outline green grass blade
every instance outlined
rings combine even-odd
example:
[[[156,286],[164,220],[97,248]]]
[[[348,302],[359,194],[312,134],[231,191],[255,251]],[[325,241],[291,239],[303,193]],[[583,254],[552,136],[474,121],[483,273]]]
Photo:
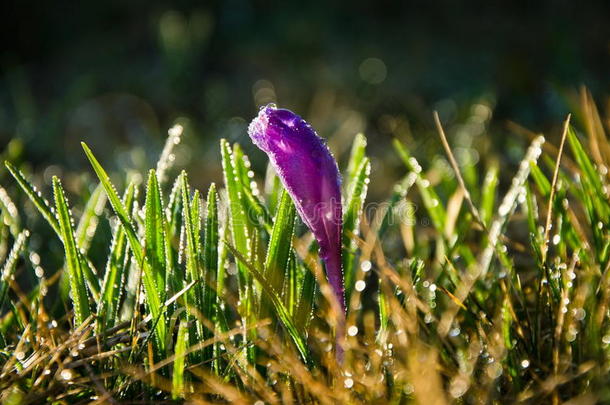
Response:
[[[215,184],[212,183],[208,191],[207,200],[207,213],[205,225],[204,254],[205,285],[204,290],[203,316],[215,325],[219,322],[217,295],[218,281],[221,277],[219,276],[218,257],[219,231],[218,206],[217,195]],[[207,360],[214,357],[214,346],[204,349],[204,359]],[[207,339],[213,336],[214,332],[206,329],[204,331],[204,338]],[[216,360],[215,359],[213,366],[217,370]]]
[[[416,182],[423,204],[428,212],[431,220],[440,235],[444,234],[446,212],[438,196],[434,190],[430,185],[429,181],[421,176],[422,169],[416,159],[412,157],[407,149],[398,139],[394,139],[393,144],[395,149],[405,165],[411,171],[416,174]]]
[[[147,299],[145,299],[153,319],[157,319],[160,315],[162,308],[161,291],[156,290],[155,280],[145,256],[137,235],[135,231],[134,225],[127,210],[119,198],[115,188],[112,184],[108,175],[102,167],[86,144],[82,142],[82,146],[91,164],[99,179],[103,185],[109,200],[122,225],[127,237],[132,252],[138,265],[142,267],[144,285]],[[157,338],[156,341],[163,356],[166,340],[166,331],[165,322],[158,322],[155,329]]]
[[[295,319],[295,326],[300,331],[303,336],[306,336],[306,332],[310,321],[312,317],[316,291],[317,286],[314,273],[309,269],[303,265],[305,272],[301,287],[301,292],[299,301],[299,305],[294,317]]]
[[[237,162],[238,157],[231,149],[227,141],[222,138],[221,143],[221,154],[224,179],[228,197],[229,213],[229,221],[234,247],[234,252],[238,252],[240,256],[248,260],[253,258],[252,242],[254,229],[250,225],[247,208],[245,204],[244,193]],[[242,323],[245,327],[256,321],[254,315],[255,306],[254,287],[250,273],[244,261],[235,261],[238,268],[239,305],[238,310],[242,318]],[[254,363],[254,347],[248,346],[248,359]],[[248,335],[246,341],[255,338],[253,330]]]
[[[114,326],[118,320],[118,313],[121,295],[125,281],[125,276],[128,266],[129,253],[127,244],[126,235],[120,222],[113,231],[113,239],[111,244],[110,253],[106,266],[106,270],[102,286],[102,293],[100,303],[98,307],[98,319],[101,319],[102,331],[106,327]],[[130,211],[133,207],[135,192],[135,186],[132,182],[128,187],[123,198],[123,204]]]
[[[243,202],[241,186],[235,164],[235,158],[228,142],[224,138],[221,142],[222,163],[225,185],[227,190],[229,207],[229,216],[234,246],[244,257],[250,258],[251,254],[250,243],[250,236],[251,232],[248,226],[248,220],[246,211]],[[246,271],[242,271],[245,276]]]
[[[78,224],[75,235],[77,244],[82,252],[87,252],[99,222],[99,218],[106,203],[106,194],[105,196],[103,185],[100,183],[94,190],[87,202]]]
[[[7,224],[13,237],[17,238],[17,237],[21,231],[21,219],[18,211],[16,206],[13,202],[4,188],[0,185],[0,220],[3,224]]]
[[[187,295],[187,307],[189,314],[194,314],[194,311],[202,311],[203,301],[203,272],[201,260],[200,227],[200,201],[199,194],[196,190],[191,200],[189,196],[190,192],[186,173],[182,173],[182,199],[184,203],[183,213],[184,219],[186,243],[186,249],[185,253],[186,261],[186,270],[187,280],[198,282]],[[203,339],[203,326],[199,320],[195,318],[196,334],[197,339]]]
[[[20,170],[7,161],[6,160],[5,165],[9,171],[32,202],[45,219],[57,234],[61,236],[61,232],[59,223],[48,202],[43,198],[38,190],[28,181]]]
[[[89,148],[84,142],[82,146],[88,159],[101,182],[105,190],[112,207],[124,228],[134,255],[137,261],[141,265],[144,261],[144,255],[142,247],[139,242],[134,225],[127,210],[121,201],[117,193],[115,188],[112,184],[108,175],[99,163]]]
[[[83,262],[82,257],[77,249],[71,217],[68,206],[61,183],[57,177],[53,177],[53,188],[55,197],[55,201],[62,241],[64,245],[66,265],[68,272],[70,284],[70,293],[73,303],[75,315],[75,326],[82,324],[85,319],[90,316],[89,301],[83,269],[87,264]]]
[[[366,157],[362,157],[360,166],[357,169],[352,180],[352,185],[346,201],[346,207],[343,220],[342,242],[343,252],[342,258],[346,292],[346,297],[350,296],[355,274],[354,268],[355,262],[355,251],[357,247],[355,238],[358,234],[358,230],[363,206],[366,198],[370,173],[370,160]]]
[[[355,182],[361,165],[365,157],[366,148],[367,144],[367,139],[362,133],[358,133],[355,137],[353,141],[347,168],[346,173],[345,180],[346,190],[349,191],[353,186],[354,180]]]
[[[18,258],[25,251],[27,239],[30,235],[29,231],[23,230],[18,235],[4,264],[0,278],[0,309],[2,309],[8,290],[8,280],[12,277],[16,269]]]
[[[185,392],[184,380],[184,376],[186,352],[188,345],[188,325],[185,321],[181,321],[179,327],[174,353],[174,357],[172,379],[172,397],[176,400],[183,397]]]
[[[158,182],[157,176],[155,170],[150,170],[147,185],[147,189],[145,203],[145,251],[151,273],[155,291],[159,294],[164,295],[165,287],[166,259],[166,247],[168,243],[166,239],[165,226],[165,218],[161,193]]]
[[[284,304],[279,294],[275,292],[262,273],[238,251],[232,246],[227,243],[226,245],[236,258],[238,260],[245,265],[250,273],[260,284],[263,292],[265,293],[272,303],[278,317],[291,337],[304,361],[307,362],[309,357],[306,344],[288,310]]]
[[[296,210],[292,201],[288,193],[284,190],[281,196],[277,212],[275,217],[265,262],[265,270],[264,275],[272,289],[277,293],[281,293],[286,274],[286,270],[290,254],[295,224],[296,214]]]

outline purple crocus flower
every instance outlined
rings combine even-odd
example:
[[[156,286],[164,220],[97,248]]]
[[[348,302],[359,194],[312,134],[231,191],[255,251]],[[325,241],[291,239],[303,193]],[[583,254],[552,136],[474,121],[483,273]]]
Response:
[[[320,255],[325,263],[328,280],[345,314],[343,278],[341,263],[341,245],[342,211],[340,187],[341,179],[336,162],[325,143],[305,120],[287,109],[278,109],[273,104],[262,108],[256,118],[251,122],[248,132],[253,142],[267,154],[281,181],[291,197],[301,218],[313,233],[320,247]]]

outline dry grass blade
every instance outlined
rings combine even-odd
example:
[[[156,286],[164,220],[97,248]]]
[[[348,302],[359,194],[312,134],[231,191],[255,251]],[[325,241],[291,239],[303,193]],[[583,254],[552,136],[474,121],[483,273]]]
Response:
[[[553,202],[555,196],[561,161],[564,149],[565,142],[567,138],[571,115],[568,115],[565,121],[564,120],[562,135],[553,175],[548,205],[542,251],[543,262],[545,264],[546,260],[549,242],[549,237],[551,229]]]

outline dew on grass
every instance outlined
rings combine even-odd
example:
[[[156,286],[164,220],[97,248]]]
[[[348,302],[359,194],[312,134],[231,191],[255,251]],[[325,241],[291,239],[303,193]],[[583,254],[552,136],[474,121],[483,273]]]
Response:
[[[461,331],[460,328],[456,327],[449,331],[449,336],[454,337],[460,336],[459,335]]]
[[[486,369],[487,376],[493,379],[499,378],[502,374],[503,370],[501,364],[497,362],[496,362],[489,364]]]
[[[610,334],[609,334],[602,336],[602,340],[603,344],[607,345],[610,344]]]
[[[520,366],[524,369],[528,368],[530,365],[530,361],[527,359],[523,359],[520,364],[522,365]]]
[[[573,315],[576,320],[581,321],[586,317],[586,311],[582,308],[575,308],[577,309],[573,309]]]
[[[72,379],[73,377],[73,373],[72,371],[68,369],[65,369],[61,371],[60,375],[62,379],[68,381]]]
[[[455,398],[460,398],[465,394],[469,387],[468,382],[466,378],[462,376],[458,376],[452,380],[449,389],[451,396]]]
[[[30,255],[30,261],[35,265],[39,265],[40,263],[40,257],[36,252],[32,252]]]
[[[356,336],[358,333],[358,327],[357,327],[353,325],[348,328],[348,335],[351,336]]]
[[[350,389],[353,387],[354,383],[353,379],[351,378],[347,378],[344,380],[344,384],[345,388]]]
[[[553,237],[552,241],[553,245],[557,245],[559,244],[561,240],[561,236],[559,234],[555,234]]]
[[[366,284],[363,280],[359,280],[355,283],[355,287],[356,291],[361,292],[366,288]]]

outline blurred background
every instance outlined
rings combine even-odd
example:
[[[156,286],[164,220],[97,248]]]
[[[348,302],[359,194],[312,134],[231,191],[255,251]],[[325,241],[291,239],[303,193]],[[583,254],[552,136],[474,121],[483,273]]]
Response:
[[[537,132],[546,132],[553,140],[564,117],[577,104],[580,86],[588,87],[602,110],[608,108],[606,95],[610,94],[610,1],[540,1],[486,2],[431,1],[427,2],[357,1],[341,4],[314,0],[292,5],[287,2],[228,0],[212,2],[182,0],[173,2],[145,1],[51,2],[6,0],[0,3],[0,158],[10,159],[36,175],[40,187],[47,187],[54,173],[68,178],[68,189],[77,190],[80,172],[92,176],[79,143],[86,140],[106,168],[119,172],[143,173],[156,163],[170,127],[177,122],[185,127],[184,141],[176,150],[176,168],[189,170],[192,183],[205,190],[210,181],[221,181],[218,141],[222,137],[242,143],[258,174],[264,173],[265,157],[251,145],[245,129],[260,106],[273,101],[306,117],[342,160],[356,132],[366,133],[374,160],[370,198],[386,198],[390,181],[405,172],[389,145],[392,137],[399,136],[419,157],[426,158],[441,150],[430,113],[438,109],[460,162],[477,163],[484,156],[509,166],[518,161],[528,140],[509,120]],[[0,183],[12,182],[4,167],[0,168]]]

